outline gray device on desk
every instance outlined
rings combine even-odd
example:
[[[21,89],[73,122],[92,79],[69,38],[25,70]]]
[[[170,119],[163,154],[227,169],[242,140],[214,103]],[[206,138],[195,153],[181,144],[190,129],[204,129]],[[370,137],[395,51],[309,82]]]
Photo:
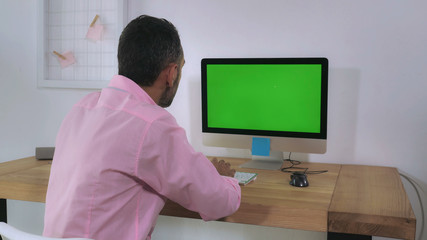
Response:
[[[35,155],[36,159],[41,160],[52,160],[54,155],[55,147],[36,147],[35,151]]]

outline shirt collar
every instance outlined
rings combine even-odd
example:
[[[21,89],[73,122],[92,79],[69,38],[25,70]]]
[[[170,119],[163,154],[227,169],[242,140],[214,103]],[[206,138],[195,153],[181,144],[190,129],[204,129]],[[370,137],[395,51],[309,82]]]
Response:
[[[157,105],[151,97],[138,85],[135,82],[128,78],[124,76],[120,75],[115,75],[111,80],[108,86],[108,87],[113,88],[114,88],[125,91],[133,95],[140,100],[155,105]]]

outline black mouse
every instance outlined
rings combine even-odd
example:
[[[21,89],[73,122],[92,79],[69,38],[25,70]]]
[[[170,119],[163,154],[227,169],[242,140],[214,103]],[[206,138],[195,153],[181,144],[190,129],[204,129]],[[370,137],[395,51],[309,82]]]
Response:
[[[298,187],[305,187],[309,186],[309,185],[306,174],[303,172],[295,172],[289,177],[291,178],[290,185]]]

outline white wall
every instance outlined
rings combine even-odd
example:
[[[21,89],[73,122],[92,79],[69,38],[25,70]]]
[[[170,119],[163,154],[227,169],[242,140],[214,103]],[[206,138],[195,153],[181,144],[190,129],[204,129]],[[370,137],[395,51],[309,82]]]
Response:
[[[200,78],[200,59],[204,57],[277,57],[326,56],[330,62],[329,86],[328,149],[327,154],[303,156],[310,161],[350,164],[361,164],[393,166],[416,180],[423,190],[421,195],[426,206],[427,174],[427,92],[427,14],[427,2],[420,0],[403,1],[399,0],[357,1],[326,0],[322,1],[272,0],[261,1],[247,0],[198,0],[165,0],[149,1],[129,0],[130,19],[143,13],[165,18],[173,22],[180,32],[186,60],[179,91],[170,110],[187,132],[190,140],[196,149],[208,155],[229,156],[248,156],[248,151],[206,147],[201,145]],[[32,155],[36,146],[52,146],[61,120],[72,105],[89,91],[78,90],[40,89],[36,83],[36,1],[0,0],[0,162]],[[160,217],[154,239],[218,239],[218,234],[239,239],[259,239],[268,234],[268,239],[326,239],[326,234],[254,226]],[[10,222],[35,232],[40,231],[41,225],[33,228],[27,219],[42,222],[43,204],[33,204],[17,201],[8,201]],[[418,219],[418,229],[420,229],[420,208],[414,189],[404,181]]]

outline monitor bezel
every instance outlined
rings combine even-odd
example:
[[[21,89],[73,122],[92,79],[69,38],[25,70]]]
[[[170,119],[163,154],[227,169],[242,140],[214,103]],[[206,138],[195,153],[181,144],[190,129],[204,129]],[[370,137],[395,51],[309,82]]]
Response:
[[[202,98],[202,132],[207,133],[237,134],[246,135],[282,137],[300,138],[323,139],[327,139],[327,112],[328,90],[328,59],[324,57],[307,58],[302,58],[203,58],[201,62],[201,76]],[[207,95],[207,64],[312,64],[321,65],[321,105],[320,128],[320,132],[318,133],[283,131],[272,131],[247,129],[225,128],[214,128],[208,126]]]

